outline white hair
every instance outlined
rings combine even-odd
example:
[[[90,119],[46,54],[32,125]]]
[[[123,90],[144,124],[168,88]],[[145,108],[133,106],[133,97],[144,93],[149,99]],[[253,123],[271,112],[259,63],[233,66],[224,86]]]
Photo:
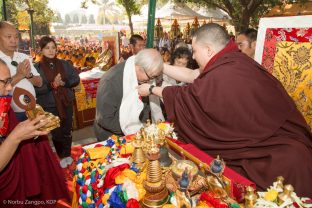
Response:
[[[147,72],[150,71],[162,71],[163,69],[163,59],[159,52],[157,50],[153,49],[142,49],[135,57],[135,65],[139,66],[144,70]]]

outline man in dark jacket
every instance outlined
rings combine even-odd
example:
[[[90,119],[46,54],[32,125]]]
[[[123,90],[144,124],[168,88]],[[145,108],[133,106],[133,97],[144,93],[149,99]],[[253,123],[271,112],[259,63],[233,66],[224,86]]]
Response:
[[[224,28],[216,24],[210,23],[198,29],[193,38],[192,44],[194,56],[200,67],[200,74],[190,85],[181,87],[175,86],[163,88],[157,87],[153,88],[152,93],[163,97],[166,111],[169,120],[174,122],[179,138],[185,142],[192,143],[209,154],[215,157],[219,155],[223,158],[228,166],[257,184],[258,189],[265,189],[280,175],[285,178],[285,183],[293,185],[298,195],[312,197],[312,189],[308,184],[312,184],[312,137],[308,125],[279,81],[253,60],[240,52],[234,42],[232,42]],[[150,84],[143,84],[138,89],[141,96],[149,95]]]
[[[146,121],[146,119],[150,118],[150,110],[152,118],[155,115],[155,120],[160,119],[162,114],[160,116],[158,111],[153,111],[159,107],[159,105],[154,106],[155,103],[145,99],[141,100],[136,89],[139,83],[147,82],[154,79],[162,72],[163,66],[162,58],[156,50],[152,49],[143,49],[135,56],[129,57],[127,61],[118,64],[105,73],[101,79],[97,91],[96,112],[96,116],[94,124],[94,128],[98,141],[106,140],[109,137],[114,134],[120,136],[135,133],[142,127],[142,122]]]

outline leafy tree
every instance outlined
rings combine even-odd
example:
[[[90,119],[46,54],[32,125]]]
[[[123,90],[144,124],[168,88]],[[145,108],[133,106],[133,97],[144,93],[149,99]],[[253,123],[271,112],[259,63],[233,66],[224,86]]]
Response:
[[[73,16],[73,20],[72,23],[77,24],[79,24],[79,19],[78,14],[74,14]]]
[[[71,15],[67,14],[65,16],[65,25],[67,25],[72,23],[71,20],[70,16]]]
[[[114,5],[114,2],[112,2],[109,0],[98,0],[100,1],[92,0],[82,0],[81,5],[82,8],[87,8],[89,2],[99,5],[101,8],[98,18],[97,17],[98,23],[102,23],[105,24],[107,16],[106,13],[106,11],[112,12],[112,5]],[[138,0],[138,4],[136,0],[117,0],[117,3],[124,7],[125,10],[129,21],[129,25],[131,32],[132,35],[133,33],[133,24],[131,18],[132,15],[140,14],[140,5]],[[118,10],[116,14],[117,16],[118,14]],[[102,17],[104,16],[105,18]],[[141,1],[143,0],[139,0]],[[101,13],[102,11],[102,15]]]
[[[87,24],[88,21],[86,16],[84,13],[81,17],[81,24]]]
[[[53,21],[54,17],[54,14],[52,10],[47,7],[48,1],[49,0],[31,0],[33,1],[25,0],[6,0],[6,3],[8,19],[10,21],[18,26],[19,26],[18,23],[17,18],[22,16],[17,14],[20,12],[27,10],[28,8],[32,8],[34,11],[33,16],[34,34],[37,35],[49,34],[49,23]],[[23,18],[28,24],[29,25],[30,23],[30,19],[26,20],[26,18]],[[21,15],[23,16],[25,17],[25,15]]]
[[[138,4],[137,4],[135,0],[117,0],[118,3],[123,6],[126,12],[128,18],[130,30],[131,31],[131,35],[135,34],[133,32],[133,27],[132,18],[131,20],[132,15],[140,14],[140,8]]]
[[[6,1],[6,8],[7,20],[11,22],[16,25],[17,25],[17,17],[16,19],[18,12],[18,11],[16,7],[16,3],[15,5],[14,1]],[[1,2],[1,14],[2,14],[3,10],[2,0]],[[1,15],[1,21],[3,17],[2,15]]]
[[[91,14],[88,19],[88,23],[91,24],[95,24],[95,21],[94,16],[95,15]]]
[[[259,18],[273,7],[276,5],[280,5],[284,2],[293,2],[293,0],[282,0],[284,1],[278,0],[175,0],[181,2],[192,2],[202,6],[219,8],[227,12],[232,19],[232,23],[235,27],[236,31],[241,31],[246,29],[251,26],[255,28],[258,24]]]

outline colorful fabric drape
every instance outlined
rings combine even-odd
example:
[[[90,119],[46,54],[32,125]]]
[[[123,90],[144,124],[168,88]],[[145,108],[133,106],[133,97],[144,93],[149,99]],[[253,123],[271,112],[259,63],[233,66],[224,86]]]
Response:
[[[273,75],[281,81],[284,87],[289,94],[295,102],[297,107],[304,117],[310,127],[312,127],[312,43],[299,43],[293,42],[283,41],[276,44],[276,53],[274,63],[274,68]]]
[[[276,29],[268,28],[266,32],[262,61],[262,65],[282,83],[288,93],[293,99],[295,102],[297,107],[304,117],[311,129],[312,129],[312,28],[274,28]]]

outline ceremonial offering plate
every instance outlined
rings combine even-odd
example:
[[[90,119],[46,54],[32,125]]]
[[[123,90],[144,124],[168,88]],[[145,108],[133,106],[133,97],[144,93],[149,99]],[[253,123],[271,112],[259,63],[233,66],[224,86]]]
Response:
[[[172,173],[174,178],[177,179],[181,178],[182,175],[186,168],[190,172],[193,177],[197,175],[199,170],[195,163],[189,160],[178,160],[172,167]]]

